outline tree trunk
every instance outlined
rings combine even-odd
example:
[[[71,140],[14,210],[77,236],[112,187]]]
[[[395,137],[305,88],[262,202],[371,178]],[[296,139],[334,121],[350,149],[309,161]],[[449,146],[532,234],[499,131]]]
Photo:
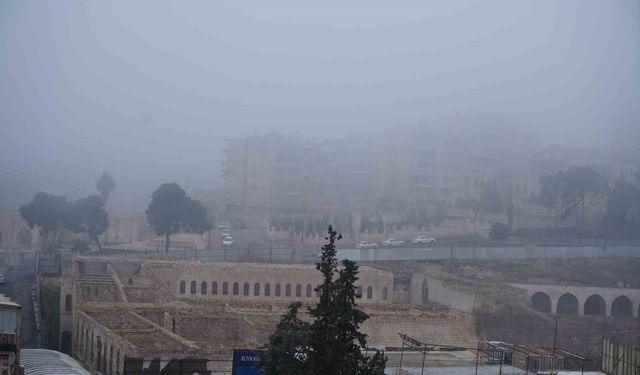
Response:
[[[46,244],[47,246],[47,242],[49,235],[49,231],[46,231],[44,236],[42,240],[42,251],[45,252],[46,252],[47,249]]]
[[[95,236],[94,239],[98,247],[99,251],[103,250],[102,249],[101,245],[99,241],[99,236]]]
[[[165,250],[168,254],[169,253],[170,245],[170,233],[169,231],[165,233]]]

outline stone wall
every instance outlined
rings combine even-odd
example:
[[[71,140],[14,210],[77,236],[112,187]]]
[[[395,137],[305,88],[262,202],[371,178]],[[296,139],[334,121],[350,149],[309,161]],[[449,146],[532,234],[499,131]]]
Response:
[[[154,264],[152,268],[168,286],[172,288],[179,298],[217,300],[239,299],[261,301],[316,301],[316,293],[313,289],[322,282],[321,275],[314,266],[236,263],[215,263],[182,262],[171,265],[165,264]],[[360,303],[390,304],[394,300],[393,291],[393,277],[392,273],[361,266],[358,283],[362,289],[362,296]]]

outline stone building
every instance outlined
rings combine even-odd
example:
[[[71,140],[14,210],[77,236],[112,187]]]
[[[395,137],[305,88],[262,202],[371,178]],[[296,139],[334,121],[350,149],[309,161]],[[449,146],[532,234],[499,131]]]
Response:
[[[264,347],[283,313],[292,301],[299,301],[308,306],[316,302],[314,288],[321,280],[321,275],[313,266],[235,263],[211,263],[88,257],[76,257],[71,268],[63,275],[61,285],[61,335],[71,338],[70,354],[90,370],[115,375],[145,371],[155,373],[178,366],[203,374],[230,374],[232,349]],[[379,348],[398,347],[398,332],[413,332],[417,337],[444,342],[474,344],[475,336],[471,316],[441,307],[419,308],[396,302],[393,273],[361,266],[359,284],[363,296],[357,300],[371,317],[361,328],[369,335],[369,346]],[[302,319],[308,318],[303,311]]]

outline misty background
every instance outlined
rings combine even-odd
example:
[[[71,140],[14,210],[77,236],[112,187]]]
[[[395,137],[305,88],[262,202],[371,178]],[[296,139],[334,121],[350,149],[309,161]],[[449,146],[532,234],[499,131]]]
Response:
[[[142,211],[148,204],[150,194],[161,182],[176,181],[193,192],[216,189],[221,183],[222,144],[228,138],[275,131],[315,138],[359,137],[401,127],[414,127],[460,116],[476,118],[478,127],[508,121],[537,129],[539,147],[553,144],[584,145],[628,153],[637,152],[640,131],[640,1],[436,1],[377,2],[367,1],[306,3],[295,1],[196,1],[36,2],[0,0],[0,210],[14,210],[40,190],[74,199],[95,192],[95,181],[104,170],[110,172],[118,184],[110,202],[111,209],[126,212]]]

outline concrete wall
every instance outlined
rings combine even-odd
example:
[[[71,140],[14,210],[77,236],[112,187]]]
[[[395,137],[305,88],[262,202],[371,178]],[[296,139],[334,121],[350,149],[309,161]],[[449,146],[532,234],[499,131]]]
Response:
[[[411,305],[423,305],[429,302],[434,302],[451,308],[460,311],[468,313],[472,313],[474,308],[476,299],[474,295],[470,293],[466,293],[450,287],[446,285],[446,282],[426,275],[425,273],[416,273],[412,275],[409,296]]]
[[[338,249],[338,259],[346,258],[357,261],[420,260],[472,259],[545,259],[568,258],[611,258],[620,257],[635,258],[640,257],[640,247],[636,246],[583,247],[546,247],[528,246],[524,247],[461,247],[457,248],[445,247],[421,248],[383,249]]]

